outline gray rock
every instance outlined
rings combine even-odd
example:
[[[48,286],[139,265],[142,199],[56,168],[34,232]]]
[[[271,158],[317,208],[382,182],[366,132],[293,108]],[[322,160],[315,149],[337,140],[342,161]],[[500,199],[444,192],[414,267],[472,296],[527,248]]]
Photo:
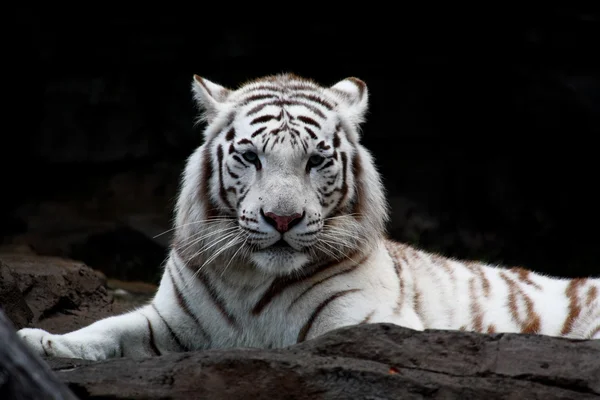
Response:
[[[600,341],[581,341],[539,336],[508,334],[487,335],[452,331],[432,331],[418,332],[389,324],[373,324],[343,328],[307,342],[280,350],[234,349],[200,351],[141,359],[116,359],[100,362],[58,359],[47,360],[57,377],[81,398],[148,399],[168,398],[239,399],[420,399],[426,398],[449,399],[596,399],[600,397]]]
[[[112,313],[112,298],[106,289],[106,279],[104,275],[77,261],[59,258],[18,253],[0,253],[0,305],[16,327],[33,326],[49,330],[55,333],[63,333],[80,327]]]

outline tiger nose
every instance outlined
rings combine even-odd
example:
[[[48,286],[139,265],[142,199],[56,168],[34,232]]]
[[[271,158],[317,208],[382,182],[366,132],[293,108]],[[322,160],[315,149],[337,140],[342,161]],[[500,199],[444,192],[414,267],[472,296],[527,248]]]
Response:
[[[278,232],[282,233],[286,232],[301,221],[304,216],[304,211],[302,214],[296,213],[291,215],[281,216],[276,214],[272,212],[264,212],[261,208],[261,214],[267,223],[273,226]]]

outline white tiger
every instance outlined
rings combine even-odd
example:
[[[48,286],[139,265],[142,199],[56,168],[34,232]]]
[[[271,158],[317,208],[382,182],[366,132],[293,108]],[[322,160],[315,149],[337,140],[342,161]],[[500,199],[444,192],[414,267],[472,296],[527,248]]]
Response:
[[[362,323],[393,323],[417,330],[434,329],[527,333],[580,338],[600,338],[600,279],[562,279],[543,276],[521,268],[509,269],[445,258],[386,239],[385,228],[389,213],[383,188],[370,153],[359,142],[359,127],[367,110],[368,91],[364,82],[353,77],[327,88],[289,73],[257,79],[233,91],[194,75],[193,92],[205,122],[204,142],[188,159],[181,184],[176,211],[174,240],[158,291],[150,304],[128,313],[103,319],[76,331],[60,335],[28,327],[17,334],[38,354],[96,360],[122,356],[138,357],[199,349],[230,347],[282,348],[320,335],[335,328]]]

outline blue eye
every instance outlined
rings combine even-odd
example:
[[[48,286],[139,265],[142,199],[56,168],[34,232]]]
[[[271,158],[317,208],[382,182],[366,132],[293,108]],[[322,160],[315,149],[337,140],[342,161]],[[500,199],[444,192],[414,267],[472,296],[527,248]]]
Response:
[[[247,151],[242,154],[242,157],[247,161],[254,164],[255,163],[258,161],[258,156],[255,152],[251,151]]]
[[[325,159],[323,156],[315,154],[310,157],[308,161],[307,168],[310,168],[315,167],[321,164]]]
[[[242,152],[242,157],[248,162],[252,164],[256,167],[257,170],[260,170],[262,166],[259,158],[257,154],[253,151],[247,151],[243,153]]]

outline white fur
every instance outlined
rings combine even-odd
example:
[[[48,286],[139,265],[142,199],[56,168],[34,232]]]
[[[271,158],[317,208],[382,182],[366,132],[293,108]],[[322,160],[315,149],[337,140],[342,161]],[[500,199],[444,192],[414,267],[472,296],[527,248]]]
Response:
[[[56,335],[37,329],[22,329],[17,333],[37,354],[97,360],[120,356],[140,357],[174,351],[227,347],[281,347],[312,338],[339,327],[362,323],[388,322],[419,330],[430,328],[504,332],[524,332],[589,339],[600,322],[600,306],[597,294],[600,289],[598,278],[576,285],[576,297],[567,296],[570,281],[529,273],[525,278],[514,270],[447,259],[387,240],[383,229],[389,217],[382,184],[370,153],[359,142],[359,127],[367,110],[368,92],[365,84],[352,77],[327,88],[294,76],[282,75],[255,81],[233,91],[195,75],[192,90],[205,122],[204,143],[189,158],[183,175],[176,210],[175,239],[160,286],[152,303],[126,314],[107,318],[68,334]],[[269,212],[282,216],[301,213],[304,217],[288,231],[280,234],[263,214]],[[248,150],[256,152],[261,165],[236,161]],[[311,155],[324,155],[323,169],[307,168]],[[581,310],[571,324],[564,322],[576,304]],[[270,247],[281,239],[287,242],[288,248]],[[265,133],[252,135],[262,126]],[[228,131],[234,132],[234,139],[228,138]],[[335,160],[327,169],[326,160]],[[256,111],[261,102],[268,104]],[[308,137],[310,130],[318,137]]]

